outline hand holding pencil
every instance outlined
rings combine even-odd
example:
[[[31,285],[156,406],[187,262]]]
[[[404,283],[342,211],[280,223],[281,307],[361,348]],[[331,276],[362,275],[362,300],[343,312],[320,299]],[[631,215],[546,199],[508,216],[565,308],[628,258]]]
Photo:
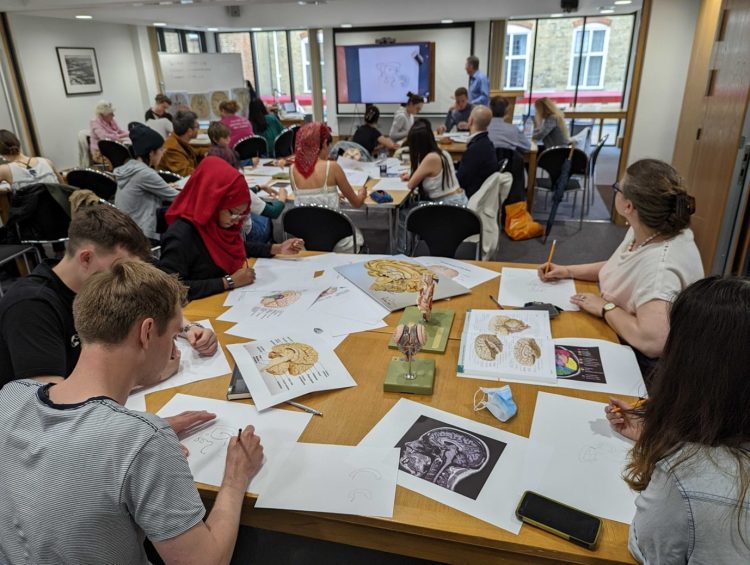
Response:
[[[642,422],[638,415],[632,413],[631,410],[638,408],[645,402],[640,400],[631,406],[627,403],[617,398],[609,397],[610,402],[605,408],[605,414],[613,430],[626,438],[637,441],[640,435],[642,427]]]
[[[552,262],[556,248],[556,240],[553,240],[550,249],[547,261],[538,267],[537,272],[540,279],[544,282],[550,282],[571,277],[569,268],[564,266],[557,265]]]

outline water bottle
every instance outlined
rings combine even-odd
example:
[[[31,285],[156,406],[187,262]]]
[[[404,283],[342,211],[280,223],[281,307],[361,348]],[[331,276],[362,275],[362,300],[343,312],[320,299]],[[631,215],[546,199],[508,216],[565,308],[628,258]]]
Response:
[[[387,161],[388,153],[386,149],[382,149],[379,154],[378,159],[380,163],[380,178],[387,178]]]
[[[524,134],[527,138],[531,138],[533,133],[533,121],[531,117],[532,116],[527,116],[527,117],[524,123]]]

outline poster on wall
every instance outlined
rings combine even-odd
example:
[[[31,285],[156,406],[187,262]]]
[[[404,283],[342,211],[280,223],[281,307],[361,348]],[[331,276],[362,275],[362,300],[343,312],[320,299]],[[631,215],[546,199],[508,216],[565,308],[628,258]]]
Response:
[[[95,48],[75,48],[57,47],[56,49],[66,94],[66,95],[89,94],[102,93],[102,88]]]

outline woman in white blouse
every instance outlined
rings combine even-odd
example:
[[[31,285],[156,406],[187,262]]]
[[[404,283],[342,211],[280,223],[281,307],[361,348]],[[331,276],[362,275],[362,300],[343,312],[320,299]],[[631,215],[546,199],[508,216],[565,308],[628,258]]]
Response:
[[[701,259],[692,232],[689,228],[690,216],[695,212],[695,201],[686,191],[677,172],[669,164],[653,159],[643,159],[630,165],[621,181],[613,186],[615,193],[615,207],[631,226],[621,244],[606,262],[566,266],[551,264],[545,274],[546,263],[539,268],[539,276],[544,282],[568,278],[600,282],[601,295],[583,293],[574,295],[570,301],[585,311],[603,319],[629,344],[637,351],[642,369],[651,370],[654,359],[661,355],[669,330],[668,312],[671,301],[680,291],[704,276]]]
[[[421,111],[424,104],[424,98],[420,95],[409,92],[406,104],[402,105],[394,114],[392,125],[388,136],[395,142],[399,142],[406,138],[414,122],[416,114]]]

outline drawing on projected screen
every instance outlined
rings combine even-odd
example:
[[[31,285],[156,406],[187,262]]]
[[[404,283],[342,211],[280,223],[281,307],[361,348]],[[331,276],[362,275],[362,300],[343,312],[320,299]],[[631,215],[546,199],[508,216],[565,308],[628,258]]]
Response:
[[[196,448],[199,446],[198,452],[205,455],[211,451],[214,445],[219,446],[223,446],[227,444],[233,435],[237,433],[234,429],[221,425],[216,425],[190,438],[190,443],[195,444]]]
[[[522,321],[517,319],[502,315],[498,315],[492,317],[489,323],[489,329],[498,335],[503,336],[524,331],[530,327],[529,325]]]
[[[376,64],[376,68],[378,72],[378,81],[385,86],[392,87],[399,86],[405,88],[408,84],[410,78],[406,75],[401,73],[401,64],[397,62],[381,62]]]
[[[513,354],[517,362],[525,366],[533,366],[541,356],[541,348],[534,338],[521,338],[514,346]]]
[[[363,474],[372,476],[376,480],[382,480],[382,474],[378,470],[368,467],[364,468],[360,468],[352,470],[349,474],[350,479],[355,480],[359,474]]]
[[[297,302],[302,295],[297,291],[286,290],[265,296],[261,299],[261,305],[267,308],[272,308],[276,309],[285,308]]]
[[[489,334],[480,334],[475,339],[474,345],[477,356],[481,359],[487,361],[494,361],[499,353],[503,352],[503,344],[495,335]]]
[[[294,342],[292,343],[281,343],[273,346],[268,354],[268,359],[269,363],[264,369],[267,373],[277,376],[288,374],[292,376],[298,376],[313,368],[319,357],[317,352],[312,346],[302,343]]]
[[[619,461],[623,458],[621,452],[613,446],[603,442],[598,442],[598,443],[582,447],[578,456],[579,461],[583,463],[593,463],[604,460],[614,460]]]
[[[457,427],[448,425],[426,416],[420,416],[395,447],[400,447],[399,469],[418,478],[476,500],[505,447],[505,443],[491,438],[472,433]]]
[[[431,272],[427,269],[416,264],[393,259],[378,259],[367,261],[364,265],[366,271],[369,276],[375,279],[369,289],[376,291],[398,293],[407,293],[418,292],[422,285],[422,276]]]

